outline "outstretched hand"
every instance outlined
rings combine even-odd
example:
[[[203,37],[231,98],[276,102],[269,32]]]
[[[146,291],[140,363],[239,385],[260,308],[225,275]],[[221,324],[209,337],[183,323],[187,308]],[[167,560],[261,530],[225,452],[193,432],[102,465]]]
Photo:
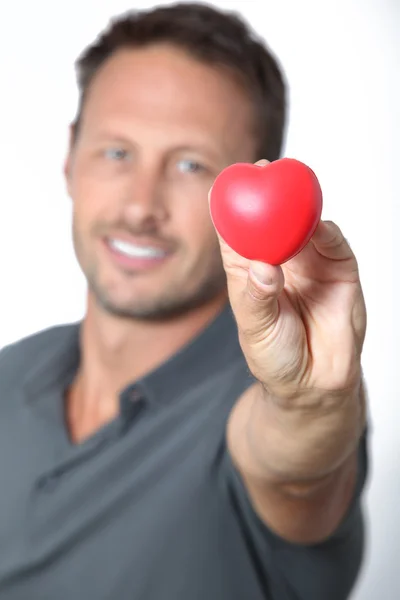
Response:
[[[366,312],[356,258],[338,226],[334,223],[321,221],[308,245],[296,256],[282,266],[276,266],[250,261],[240,256],[219,237],[223,262],[227,277],[230,302],[237,322],[241,346],[251,371],[269,393],[285,402],[310,402],[320,400],[325,393],[330,397],[355,388],[359,384],[361,373],[361,355],[366,329]]]

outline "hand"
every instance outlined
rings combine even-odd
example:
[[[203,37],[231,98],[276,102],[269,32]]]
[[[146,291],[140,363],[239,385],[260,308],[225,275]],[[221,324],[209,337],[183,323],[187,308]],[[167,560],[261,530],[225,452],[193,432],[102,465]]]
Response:
[[[321,221],[311,241],[299,254],[282,266],[277,267],[244,259],[236,253],[219,237],[222,256],[227,277],[230,302],[237,322],[241,346],[251,371],[271,396],[289,406],[320,405],[324,400],[328,403],[356,389],[361,380],[361,355],[366,329],[366,312],[356,258],[339,228],[334,223]]]

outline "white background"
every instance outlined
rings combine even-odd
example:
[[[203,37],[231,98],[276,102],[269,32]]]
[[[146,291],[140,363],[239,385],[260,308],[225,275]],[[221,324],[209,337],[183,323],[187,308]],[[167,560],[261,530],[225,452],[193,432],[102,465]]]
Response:
[[[396,262],[400,257],[399,235],[395,229],[399,216],[400,186],[398,178],[400,118],[400,5],[400,0],[245,0],[214,2],[219,6],[236,9],[244,14],[280,58],[291,86],[291,114],[285,154],[307,162],[316,172],[324,190],[325,203],[323,217],[335,220],[343,229],[358,256],[369,314],[369,326],[363,362],[370,394],[372,470],[366,497],[369,523],[369,544],[366,562],[353,600],[395,600],[400,598],[400,397],[398,384],[400,324],[394,313],[400,301]],[[70,235],[70,203],[63,186],[62,165],[67,143],[67,127],[75,112],[77,98],[73,63],[80,50],[96,36],[111,16],[132,7],[151,6],[150,2],[107,0],[71,0],[64,2],[45,0],[1,3],[0,14],[0,250],[1,270],[0,347],[27,334],[57,323],[80,319],[84,310],[85,284],[75,262]]]

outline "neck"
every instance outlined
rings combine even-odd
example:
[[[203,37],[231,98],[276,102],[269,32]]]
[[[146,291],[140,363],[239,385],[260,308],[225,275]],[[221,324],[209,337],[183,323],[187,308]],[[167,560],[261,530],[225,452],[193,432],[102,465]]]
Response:
[[[102,311],[89,295],[88,307],[81,333],[81,356],[80,367],[76,378],[66,395],[66,407],[67,427],[71,440],[75,443],[81,442],[99,428],[117,416],[119,409],[119,394],[128,384],[148,373],[167,360],[188,343],[214,319],[227,302],[227,293],[207,304],[189,313],[164,322],[138,321],[118,318]]]
[[[113,402],[117,403],[119,392],[131,382],[145,375],[170,358],[197,335],[213,320],[226,304],[228,294],[223,294],[211,302],[188,313],[167,321],[145,321],[122,319],[103,312],[95,303],[93,299],[89,298],[87,314],[83,324],[81,338],[81,364],[77,380],[80,390],[81,402]]]

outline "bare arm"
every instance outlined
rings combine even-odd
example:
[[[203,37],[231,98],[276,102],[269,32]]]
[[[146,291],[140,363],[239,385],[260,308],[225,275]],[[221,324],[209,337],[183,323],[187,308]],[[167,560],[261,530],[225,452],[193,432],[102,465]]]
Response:
[[[342,399],[342,410],[331,412],[325,409],[303,410],[288,413],[288,409],[269,399],[260,385],[253,385],[241,398],[232,412],[227,431],[229,448],[234,462],[244,481],[255,510],[266,525],[283,538],[295,543],[308,544],[323,541],[335,531],[346,514],[353,498],[357,479],[357,449],[365,424],[365,395],[363,386],[356,392]]]

